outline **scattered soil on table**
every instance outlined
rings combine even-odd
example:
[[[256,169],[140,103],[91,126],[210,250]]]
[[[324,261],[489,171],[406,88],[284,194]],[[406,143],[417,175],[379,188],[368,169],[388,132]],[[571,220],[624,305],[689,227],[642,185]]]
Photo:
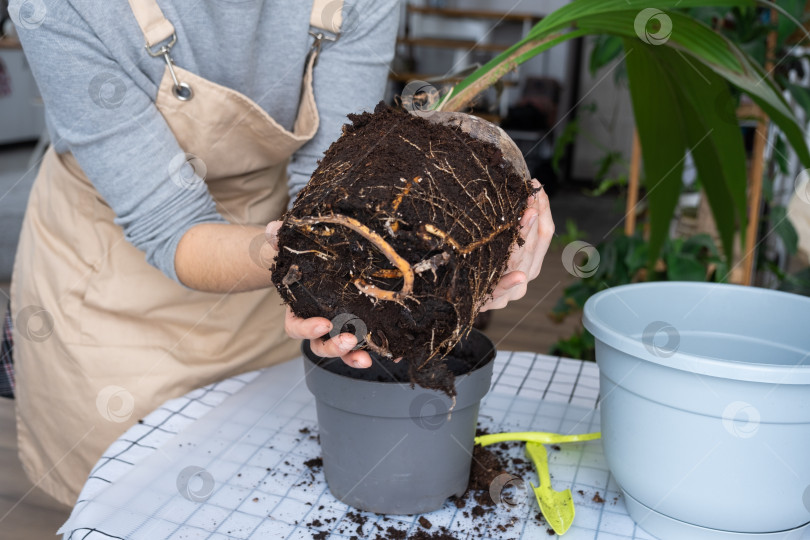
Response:
[[[386,529],[386,533],[387,535],[384,540],[405,540],[407,537],[407,531],[403,531],[395,528],[392,526]],[[381,539],[382,540],[382,537],[378,537]]]
[[[323,461],[322,457],[318,457],[307,460],[304,463],[305,466],[314,471],[321,469],[323,466]]]
[[[459,540],[445,527],[440,527],[438,530],[432,533],[420,530],[410,536],[408,540]]]
[[[513,455],[516,447],[524,447],[521,442],[486,447],[476,446],[474,450],[469,482],[467,491],[461,497],[451,497],[447,503],[455,506],[461,514],[472,520],[472,524],[459,531],[453,531],[444,526],[437,526],[424,516],[417,517],[418,528],[408,536],[409,524],[389,525],[393,521],[383,515],[381,520],[384,524],[374,523],[372,533],[365,533],[364,528],[369,519],[365,514],[349,511],[344,518],[352,528],[356,525],[356,531],[340,526],[335,532],[349,536],[350,540],[368,539],[374,540],[468,540],[472,538],[497,537],[521,524],[521,519],[533,519],[543,526],[548,536],[555,536],[554,531],[550,528],[541,512],[525,515],[510,515],[511,511],[508,505],[498,505],[489,491],[493,481],[502,474],[511,474],[528,482],[534,473],[534,466],[530,461]],[[600,492],[589,493],[580,489],[575,492],[583,501],[588,499],[603,505],[606,501]],[[328,532],[313,532],[313,540],[328,539]],[[316,527],[319,522],[330,524],[333,518],[321,519],[308,523]],[[476,436],[487,434],[489,430],[478,428]],[[528,502],[537,510],[533,498]]]
[[[350,115],[341,137],[328,149],[307,186],[299,194],[279,233],[279,252],[273,268],[272,281],[284,300],[300,318],[319,316],[331,319],[348,312],[363,322],[353,326],[349,320],[341,330],[354,332],[365,326],[364,349],[375,351],[391,365],[393,358],[404,357],[412,382],[454,394],[454,376],[440,360],[468,333],[479,310],[503,274],[512,247],[520,241],[519,222],[533,188],[529,182],[518,174],[496,146],[473,138],[456,126],[440,125],[380,103],[373,113]]]

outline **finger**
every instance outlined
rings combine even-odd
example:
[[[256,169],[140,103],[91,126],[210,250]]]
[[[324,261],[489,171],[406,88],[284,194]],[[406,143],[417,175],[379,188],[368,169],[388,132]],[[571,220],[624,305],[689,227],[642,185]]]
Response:
[[[342,361],[351,367],[361,369],[369,368],[372,364],[372,360],[370,356],[367,352],[360,350],[356,351],[352,351],[342,356]]]
[[[294,315],[288,306],[285,317],[285,330],[289,337],[296,339],[314,339],[322,336],[328,333],[332,328],[332,324],[327,318],[318,317],[303,319]]]
[[[525,273],[521,271],[513,271],[504,275],[496,286],[495,291],[493,291],[493,296],[496,291],[505,291],[526,282],[527,278]]]
[[[513,301],[518,300],[522,298],[526,295],[528,288],[528,283],[524,283],[519,285],[508,290],[506,296],[507,303]]]
[[[505,295],[495,299],[493,299],[486,303],[479,311],[483,312],[491,310],[501,309],[508,304],[508,299]]]
[[[278,233],[283,224],[283,222],[279,220],[271,221],[267,226],[265,232],[266,240],[270,243],[274,250],[278,251]]]
[[[357,339],[353,334],[347,333],[343,333],[324,341],[317,339],[313,339],[310,343],[310,347],[315,354],[322,357],[341,357],[349,353],[357,344]]]
[[[529,232],[531,227],[536,223],[539,213],[536,208],[530,207],[525,211],[520,223],[521,228],[521,232],[525,234]]]
[[[533,279],[538,275],[541,269],[543,260],[547,253],[553,238],[555,227],[547,195],[543,190],[540,195],[541,212],[539,216],[537,227],[538,235],[538,240],[535,252],[535,256],[529,274],[530,278]]]
[[[498,307],[493,307],[504,297],[507,303],[512,297],[512,291],[519,290],[522,286],[524,293],[514,293],[519,295],[514,298],[522,297],[525,293],[526,283],[527,281],[526,276],[523,272],[517,271],[506,275],[496,287],[492,294],[491,298],[482,307],[480,311],[486,311],[490,309],[498,309]],[[497,304],[499,307],[503,307],[507,304]]]
[[[395,359],[393,359],[393,363],[398,364],[403,358],[404,357],[399,357]]]

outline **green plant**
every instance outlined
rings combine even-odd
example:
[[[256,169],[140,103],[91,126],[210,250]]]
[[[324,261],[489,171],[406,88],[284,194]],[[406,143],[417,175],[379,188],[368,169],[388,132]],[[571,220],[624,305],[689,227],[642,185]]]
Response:
[[[794,70],[801,80],[804,76],[803,59],[809,58],[802,48],[794,46],[796,29],[792,19],[804,22],[808,18],[804,12],[805,2],[801,0],[776,0],[776,4],[792,17],[780,17],[776,23],[772,20],[769,10],[749,7],[736,7],[729,10],[714,8],[691,8],[690,14],[712,27],[735,43],[760,64],[765,64],[768,58],[766,42],[771,33],[775,31],[772,60],[776,61],[771,75],[805,113],[805,119],[810,118],[810,89],[790,81],[790,73]],[[759,224],[758,239],[772,234],[781,241],[788,255],[795,255],[797,251],[797,234],[790,220],[786,219],[786,209],[773,194],[773,184],[777,175],[789,176],[787,142],[778,131],[774,136],[773,151],[768,153],[763,176],[763,199],[765,203],[764,215]],[[618,59],[622,51],[619,38],[612,36],[598,36],[593,47],[590,60],[590,67],[592,74]],[[756,269],[768,271],[779,283],[789,278],[778,265],[779,261],[773,258],[766,249],[757,249]],[[732,87],[733,102],[718,104],[731,121],[735,121],[741,93]],[[624,65],[622,61],[613,69],[617,79],[627,78]],[[691,188],[697,191],[700,187],[699,177]]]
[[[522,62],[562,42],[587,35],[611,36],[621,41],[633,107],[642,147],[646,196],[649,207],[650,240],[646,264],[652,266],[662,251],[682,187],[683,160],[687,149],[691,152],[720,235],[726,260],[731,260],[735,231],[739,230],[744,241],[746,217],[746,159],[741,132],[736,122],[729,119],[728,110],[736,103],[731,87],[748,95],[779,127],[805,167],[810,168],[810,152],[805,144],[803,131],[783,96],[778,82],[771,79],[759,61],[727,36],[717,31],[688,10],[695,8],[754,10],[758,4],[779,9],[788,22],[796,22],[795,17],[776,4],[746,0],[575,0],[542,19],[526,37],[464,79],[442,98],[437,109],[462,110],[480,93]]]
[[[564,289],[563,294],[549,315],[557,323],[569,316],[580,312],[588,298],[600,291],[617,286],[642,281],[706,281],[725,282],[730,269],[710,236],[703,234],[687,238],[665,239],[660,258],[652,268],[647,266],[651,245],[640,235],[628,236],[621,234],[612,237],[595,247],[599,255],[599,263],[593,274],[579,279]],[[594,343],[592,336],[585,329],[578,329],[571,337],[558,341],[552,349],[552,353],[576,358],[592,360]]]

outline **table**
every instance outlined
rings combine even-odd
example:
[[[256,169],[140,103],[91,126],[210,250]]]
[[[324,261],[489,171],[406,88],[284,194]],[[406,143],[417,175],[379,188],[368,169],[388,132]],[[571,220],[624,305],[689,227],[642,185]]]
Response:
[[[104,540],[125,538],[222,540],[252,538],[311,540],[321,530],[326,538],[350,538],[362,531],[360,538],[373,538],[388,526],[411,534],[419,529],[418,516],[383,516],[359,512],[366,522],[358,527],[348,514],[353,510],[330,495],[321,471],[309,469],[303,462],[319,456],[314,400],[303,382],[303,364],[300,360],[245,374],[202,388],[166,403],[133,426],[109,447],[92,471],[68,522],[60,530],[66,540]],[[479,423],[493,431],[540,430],[574,433],[598,431],[598,368],[594,363],[530,353],[500,351],[496,357],[492,388],[482,402]],[[628,517],[621,494],[607,469],[600,443],[569,444],[549,454],[554,489],[572,488],[577,514],[566,540],[654,540]],[[533,517],[539,511],[529,490],[515,507],[502,509],[503,503],[483,527],[449,501],[442,509],[424,515],[435,527],[448,526],[460,539],[546,538],[546,527]],[[180,482],[196,472],[203,471],[181,497]],[[523,452],[518,444],[509,450],[517,457]],[[604,502],[594,501],[597,491]],[[537,483],[536,476],[525,479]]]

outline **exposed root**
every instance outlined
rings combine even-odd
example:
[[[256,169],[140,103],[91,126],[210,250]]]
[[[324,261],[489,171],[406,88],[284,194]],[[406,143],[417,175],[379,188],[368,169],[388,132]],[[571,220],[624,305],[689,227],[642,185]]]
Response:
[[[408,195],[414,183],[420,183],[422,180],[422,178],[417,176],[410,181],[408,181],[403,189],[397,196],[392,203],[392,214],[396,214],[397,211],[404,197]],[[394,233],[398,230],[399,226],[399,221],[395,221],[390,227],[392,232]],[[405,181],[404,178],[400,180]]]
[[[311,226],[309,225],[301,227],[306,232],[325,237],[331,236],[334,234],[335,230],[328,227],[325,227],[319,230],[318,230]]]
[[[502,232],[511,228],[511,224],[504,223],[498,227],[491,233],[487,236],[469,244],[462,248],[453,237],[431,224],[424,224],[421,226],[422,232],[419,233],[421,238],[429,241],[429,235],[439,238],[451,246],[459,253],[463,255],[468,254],[477,248],[491,241]]]
[[[324,260],[328,260],[332,257],[322,252],[317,250],[306,250],[300,251],[292,249],[288,246],[284,246],[284,248],[292,253],[299,255],[309,253],[313,253],[320,258]]]
[[[361,293],[370,297],[375,300],[392,301],[406,307],[401,297],[399,292],[386,290],[380,288],[372,284],[368,283],[361,278],[355,278],[352,282]]]
[[[434,281],[436,278],[436,270],[445,264],[450,260],[450,256],[447,252],[443,252],[421,261],[412,266],[413,270],[416,274],[420,274],[430,270],[434,276]],[[402,277],[402,273],[396,269],[378,269],[370,275],[373,277],[383,279],[396,279]]]
[[[429,270],[433,273],[434,282],[437,277],[436,271],[441,266],[447,263],[450,259],[450,255],[446,252],[442,252],[418,263],[413,267],[415,272],[420,274]]]
[[[414,273],[409,263],[402,257],[377,233],[371,230],[365,225],[353,218],[338,214],[304,218],[287,217],[287,221],[292,225],[299,227],[324,223],[340,225],[348,228],[364,237],[381,252],[385,255],[388,260],[401,272],[403,279],[403,285],[400,291],[386,291],[373,285],[367,284],[358,278],[353,281],[360,291],[379,300],[394,301],[401,304],[413,292]]]
[[[401,278],[402,274],[399,270],[395,269],[379,269],[372,273],[371,276],[376,278],[387,279],[394,279]],[[416,270],[416,267],[413,268]]]
[[[365,336],[365,341],[364,345],[370,350],[383,357],[388,358],[393,358],[393,354],[388,350],[388,345],[387,341],[383,335],[384,344],[381,346],[373,342],[372,335],[370,332]]]
[[[302,274],[298,265],[291,265],[287,273],[282,280],[283,284],[288,287],[292,284],[297,282],[302,278]]]

